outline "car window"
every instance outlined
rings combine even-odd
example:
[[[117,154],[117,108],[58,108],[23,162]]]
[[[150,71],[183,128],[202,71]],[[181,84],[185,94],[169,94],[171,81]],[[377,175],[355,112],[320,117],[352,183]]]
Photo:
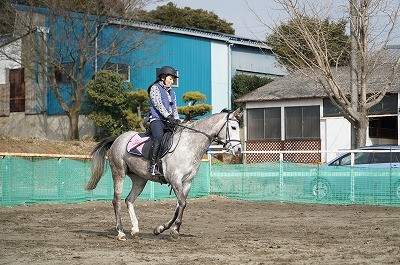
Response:
[[[392,158],[392,162],[396,163],[400,162],[400,153],[398,152],[394,153],[393,152]]]
[[[372,153],[355,153],[354,165],[355,164],[368,164],[369,162],[369,157],[370,157]]]
[[[384,152],[380,153],[366,152],[355,152],[354,155],[354,164],[357,165],[373,164],[394,163],[400,163],[400,152]],[[338,158],[329,164],[331,166],[347,166],[351,165],[351,153],[348,153],[343,156]],[[379,150],[381,149],[376,149]]]
[[[389,153],[375,153],[373,156],[372,164],[373,163],[390,163],[391,161],[391,154]]]
[[[400,153],[391,153],[387,152],[389,153],[375,153],[373,157],[372,163],[398,163],[399,161],[399,155]]]
[[[354,164],[368,164],[369,162],[369,157],[371,153],[355,153],[354,156]],[[333,162],[332,165],[339,166],[351,165],[351,153],[347,154],[341,158]]]
[[[351,157],[350,153],[346,155],[340,159],[339,158],[336,162],[335,160],[336,163],[333,164],[338,165],[350,165],[351,163]]]

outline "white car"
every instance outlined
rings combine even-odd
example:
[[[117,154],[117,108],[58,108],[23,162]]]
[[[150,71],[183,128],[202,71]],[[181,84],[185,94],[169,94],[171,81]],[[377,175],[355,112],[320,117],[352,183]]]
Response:
[[[311,195],[317,199],[326,199],[330,198],[339,199],[348,199],[350,194],[360,197],[371,197],[375,198],[382,197],[389,197],[395,201],[400,203],[400,146],[370,146],[357,149],[354,151],[361,150],[365,152],[354,152],[354,168],[351,167],[351,153],[349,152],[341,155],[322,166],[320,166],[313,176],[305,178],[304,189],[305,193]]]

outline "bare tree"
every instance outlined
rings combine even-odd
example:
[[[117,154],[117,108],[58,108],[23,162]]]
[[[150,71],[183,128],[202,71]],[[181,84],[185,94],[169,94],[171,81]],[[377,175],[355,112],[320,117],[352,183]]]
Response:
[[[47,88],[51,88],[58,102],[69,119],[69,139],[74,140],[79,139],[79,117],[82,111],[82,106],[86,83],[95,77],[95,72],[109,66],[114,59],[131,58],[131,54],[140,48],[143,51],[155,49],[150,40],[155,33],[135,27],[136,15],[149,0],[130,0],[112,1],[108,0],[82,1],[45,0],[40,2],[40,7],[19,7],[15,9],[16,15],[14,33],[16,37],[24,35],[22,49],[23,53],[21,63],[30,73],[31,77],[37,76],[35,85],[39,87],[40,93],[46,93]],[[126,63],[131,69],[143,66],[146,62],[146,56],[152,56],[148,53],[142,57],[136,56],[134,62],[130,61]],[[43,100],[41,108],[45,110],[45,96],[40,95]],[[60,78],[64,79],[61,83]]]
[[[399,7],[397,1],[379,0],[349,0],[347,11],[344,11],[343,16],[348,19],[350,27],[350,33],[351,51],[343,50],[342,54],[351,53],[350,72],[350,87],[344,87],[340,79],[344,77],[337,74],[339,68],[338,64],[332,64],[332,54],[329,43],[335,40],[330,40],[322,29],[323,21],[334,19],[332,13],[332,4],[327,1],[316,1],[276,0],[288,15],[290,21],[294,21],[301,40],[296,41],[284,31],[280,31],[278,25],[271,26],[264,23],[265,26],[270,28],[275,35],[294,53],[300,58],[301,64],[296,64],[296,60],[292,60],[293,68],[301,71],[319,84],[334,105],[339,109],[342,114],[352,125],[355,129],[356,135],[356,146],[362,146],[366,144],[366,135],[368,124],[367,110],[380,102],[386,94],[398,74],[398,70],[400,63],[400,58],[391,64],[391,69],[385,78],[385,83],[378,89],[368,90],[369,81],[375,72],[379,70],[384,64],[388,63],[388,59],[383,56],[386,44],[393,38],[394,29],[398,24]],[[311,28],[306,25],[309,18],[315,18],[315,21],[321,21],[321,28],[317,24]],[[304,53],[304,42],[312,56]],[[335,54],[338,62],[341,55]]]

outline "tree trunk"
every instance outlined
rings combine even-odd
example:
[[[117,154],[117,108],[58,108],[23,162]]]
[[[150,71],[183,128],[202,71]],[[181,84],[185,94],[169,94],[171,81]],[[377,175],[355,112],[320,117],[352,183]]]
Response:
[[[79,121],[79,112],[72,112],[68,115],[70,126],[69,131],[70,133],[69,138],[70,136],[70,140],[79,140],[79,129],[78,125]]]
[[[139,105],[137,108],[137,115],[140,120],[142,120],[141,111],[141,109]],[[140,121],[139,125],[142,131],[145,131],[146,129],[146,128],[143,123],[144,122]]]
[[[366,114],[363,118],[358,121],[358,126],[356,126],[356,148],[359,147],[365,146],[366,145],[367,131],[369,123],[369,120]]]
[[[350,50],[351,48],[350,55],[351,53],[350,60],[350,87],[351,101],[354,111],[357,111],[358,93],[359,95],[358,82],[358,64],[359,60],[358,56],[357,35],[357,23],[358,17],[356,8],[357,0],[349,0],[350,20]]]

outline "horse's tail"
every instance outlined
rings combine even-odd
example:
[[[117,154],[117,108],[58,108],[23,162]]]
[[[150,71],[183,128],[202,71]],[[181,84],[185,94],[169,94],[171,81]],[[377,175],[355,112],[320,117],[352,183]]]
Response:
[[[104,139],[99,143],[97,144],[91,153],[92,157],[92,173],[90,181],[85,185],[85,189],[90,190],[91,190],[95,189],[102,176],[104,172],[105,161],[105,157],[107,152],[117,137],[113,136],[111,136]]]

